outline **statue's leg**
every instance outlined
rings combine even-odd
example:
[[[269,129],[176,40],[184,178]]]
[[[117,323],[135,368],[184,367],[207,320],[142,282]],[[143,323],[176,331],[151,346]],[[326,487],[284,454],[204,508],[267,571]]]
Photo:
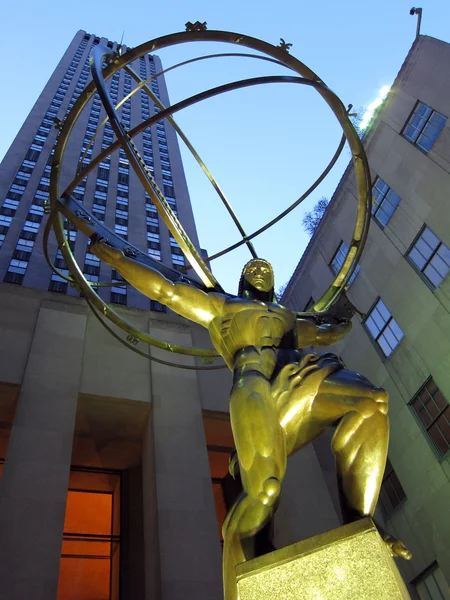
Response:
[[[343,369],[331,375],[323,381],[312,412],[320,418],[324,415],[340,414],[339,404],[343,403],[348,410],[339,420],[332,442],[332,448],[336,458],[336,464],[344,517],[348,522],[366,516],[373,516],[378,498],[386,463],[389,436],[388,405],[388,395],[386,391],[373,385],[361,375]],[[381,534],[393,556],[397,556],[409,560],[413,556],[403,543],[379,528]]]
[[[384,389],[373,386],[363,375],[343,369],[338,369],[323,379],[318,387],[315,398],[311,401],[312,383],[313,379],[306,378],[302,384],[293,390],[288,400],[280,407],[280,420],[285,431],[287,447],[289,455],[308,444],[329,427],[336,426],[332,442],[332,450],[335,455],[337,472],[344,518],[347,522],[367,516],[373,516],[378,498],[385,467],[389,439],[388,396]],[[380,531],[393,555],[409,559],[412,555],[400,541]]]
[[[277,504],[286,466],[286,455],[284,434],[279,422],[268,380],[256,371],[250,371],[238,379],[234,384],[230,400],[230,417],[238,456],[243,489],[243,493],[229,512],[223,526],[224,549],[223,554],[223,569],[225,600],[236,600],[238,596],[237,592],[235,568],[237,564],[245,560],[241,539],[254,535],[267,523]]]
[[[332,449],[336,459],[336,466],[345,520],[351,521],[364,516],[373,516],[378,498],[384,472],[387,454],[389,437],[388,404],[388,395],[385,390],[374,386],[364,377],[356,373],[342,369],[330,375],[322,382],[312,408],[312,417],[317,420],[338,421],[332,441]]]

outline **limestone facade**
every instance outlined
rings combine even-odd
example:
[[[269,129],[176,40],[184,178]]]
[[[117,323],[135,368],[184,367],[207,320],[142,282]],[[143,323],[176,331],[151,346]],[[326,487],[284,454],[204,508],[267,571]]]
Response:
[[[410,253],[426,225],[439,239],[443,250],[450,245],[450,128],[448,120],[429,151],[425,151],[404,136],[405,127],[420,101],[446,117],[450,116],[450,44],[421,35],[413,45],[381,109],[363,139],[369,161],[373,181],[380,177],[401,199],[385,227],[373,219],[359,272],[348,291],[349,298],[361,312],[370,314],[378,299],[382,300],[404,335],[390,355],[386,355],[370,333],[368,322],[354,316],[352,332],[334,348],[350,369],[363,373],[375,384],[389,391],[391,432],[389,458],[407,497],[391,512],[385,515],[387,528],[408,545],[414,556],[412,562],[402,566],[407,582],[415,582],[425,570],[436,562],[450,585],[450,454],[438,449],[409,404],[426,381],[431,377],[446,400],[450,401],[449,359],[450,355],[450,277],[445,277],[435,286],[411,259]],[[333,280],[332,263],[341,242],[350,243],[356,212],[355,185],[352,166],[348,166],[332,198],[326,212],[297,267],[283,297],[283,304],[304,311],[311,298],[318,300]]]

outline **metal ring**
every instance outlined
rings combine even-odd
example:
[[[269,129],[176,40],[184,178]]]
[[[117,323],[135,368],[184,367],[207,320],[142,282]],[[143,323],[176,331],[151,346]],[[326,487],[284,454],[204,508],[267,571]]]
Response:
[[[367,235],[370,219],[370,178],[366,157],[361,142],[348,117],[345,108],[340,101],[311,70],[284,50],[257,39],[229,32],[214,31],[182,32],[155,39],[129,51],[104,70],[104,81],[131,61],[150,52],[176,44],[197,41],[215,41],[242,45],[267,54],[295,72],[315,82],[315,87],[331,108],[339,121],[352,150],[358,189],[358,211],[355,228],[347,257],[340,271],[327,291],[315,305],[313,309],[321,313],[331,306],[345,287],[352,274],[361,255]],[[102,312],[131,335],[143,334],[118,315],[99,298],[88,284],[84,282],[84,276],[75,261],[64,235],[61,216],[55,219],[55,231],[61,250],[71,272],[75,274],[85,294],[98,307],[98,298]],[[62,156],[72,127],[85,105],[95,92],[95,84],[91,83],[81,94],[64,123],[55,151],[54,162],[51,174],[51,196],[52,208],[56,208],[58,197],[58,182]],[[217,356],[216,351],[180,347],[156,340],[147,334],[145,338],[148,343],[167,350],[184,354],[211,356]],[[170,108],[158,114],[155,120],[160,120],[173,112]],[[129,132],[131,138],[149,125],[146,124]],[[97,157],[98,161],[90,164],[89,173],[102,158]],[[113,151],[111,146],[105,156]]]

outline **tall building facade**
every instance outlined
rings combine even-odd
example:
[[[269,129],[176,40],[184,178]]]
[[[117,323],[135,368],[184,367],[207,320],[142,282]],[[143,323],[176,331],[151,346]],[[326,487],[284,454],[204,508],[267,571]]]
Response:
[[[52,151],[57,134],[55,119],[63,120],[91,78],[89,60],[91,49],[100,42],[117,52],[118,44],[80,31],[69,46],[5,157],[0,182],[0,194],[3,199],[0,211],[1,227],[0,278],[6,282],[76,295],[67,285],[66,281],[54,273],[47,282],[49,272],[42,251],[44,204],[48,202]],[[124,151],[120,149],[106,159],[73,191],[73,196],[109,228],[141,248],[146,247],[150,256],[171,266],[180,267],[184,265],[184,257],[176,242],[160,221],[155,208],[130,167]],[[145,163],[194,242],[198,247],[198,241],[177,141],[173,129],[161,121],[137,136],[134,140]],[[97,93],[75,125],[67,150],[68,161],[63,166],[62,182],[68,182],[78,166],[86,166],[99,151],[107,148],[113,141],[113,131],[109,121],[94,140],[96,132],[106,115]],[[73,230],[69,234],[76,257],[89,281],[112,280],[118,275],[88,252],[85,240]],[[161,110],[142,90],[123,103],[119,111],[121,121],[128,129]],[[131,93],[132,75],[120,70],[107,83],[114,105]],[[129,65],[145,80],[163,69],[157,56],[147,55]],[[139,296],[121,286],[112,286],[108,301],[144,308]],[[164,76],[151,80],[152,92],[167,106],[168,99]],[[62,256],[53,244],[51,258],[56,260],[56,265],[67,274]]]
[[[204,366],[197,358],[171,355],[170,359],[188,369],[172,368],[151,359],[168,359],[163,351],[136,346],[144,356],[123,347],[102,327],[74,288],[47,267],[42,246],[53,147],[57,136],[54,118],[62,120],[90,79],[89,53],[99,42],[116,51],[117,44],[79,30],[72,41],[9,149],[0,169],[0,592],[1,600],[101,600],[139,600],[220,599],[222,595],[220,525],[230,504],[228,460],[233,444],[228,412],[229,370],[197,371],[189,367]],[[120,149],[102,162],[73,192],[74,197],[112,230],[163,263],[176,268],[185,264],[181,253],[128,164],[125,153]],[[338,526],[337,492],[330,493],[330,474],[324,474],[314,448],[307,448],[291,460],[275,524],[274,541],[277,548]],[[69,240],[78,263],[91,282],[112,281],[112,288],[99,288],[99,294],[132,324],[160,338],[180,345],[209,347],[207,332],[183,320],[124,285],[116,273],[90,253],[85,236],[69,227]],[[167,122],[159,122],[134,139],[139,152],[197,249],[198,241],[175,132]],[[78,169],[113,141],[113,132],[108,123],[92,143],[92,139],[106,112],[95,95],[78,121],[66,148],[62,179],[67,184]],[[120,107],[121,121],[130,128],[159,110],[141,90]],[[129,94],[135,83],[122,71],[106,83],[115,104]],[[145,80],[162,69],[159,57],[147,55],[133,62],[133,69]],[[170,104],[163,76],[151,81],[151,88],[164,105]],[[48,253],[60,271],[68,273],[62,256],[52,238]]]
[[[401,565],[412,594],[423,600],[450,598],[450,397],[449,361],[450,357],[450,212],[449,207],[450,185],[450,44],[427,36],[419,36],[414,43],[383,105],[363,139],[368,157],[373,185],[372,223],[362,260],[350,282],[348,296],[366,318],[354,317],[352,332],[335,347],[349,368],[362,373],[389,392],[391,432],[388,464],[385,472],[381,500],[380,519],[384,518],[387,529],[407,544],[413,554],[412,562]],[[321,297],[342,265],[347,253],[356,214],[356,192],[353,167],[349,165],[284,294],[283,303],[299,310],[306,310]]]

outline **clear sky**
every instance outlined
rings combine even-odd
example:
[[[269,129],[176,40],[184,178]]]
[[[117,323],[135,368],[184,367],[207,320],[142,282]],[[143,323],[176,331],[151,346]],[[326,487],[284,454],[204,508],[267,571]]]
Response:
[[[348,1],[317,0],[313,2],[289,0],[279,3],[267,0],[173,0],[165,2],[79,0],[75,2],[48,0],[2,1],[3,83],[0,104],[2,119],[0,158],[5,153],[68,44],[79,28],[120,42],[124,31],[124,43],[133,47],[155,37],[182,30],[186,21],[207,21],[209,29],[224,29],[254,36],[277,45],[281,37],[293,44],[291,53],[310,67],[339,95],[345,104],[351,103],[357,108],[366,106],[375,99],[381,87],[392,83],[415,37],[417,17],[408,15],[413,0]],[[222,187],[247,231],[253,231],[291,204],[318,176],[331,158],[341,136],[337,122],[318,94],[302,86],[277,84],[232,92],[190,108],[177,115],[176,119]],[[255,240],[256,252],[274,264],[277,288],[289,279],[308,242],[301,225],[302,215],[322,196],[331,196],[349,159],[349,151],[345,148],[342,158],[328,178],[307,202],[269,231]],[[210,255],[239,239],[238,233],[200,169],[182,148],[187,178],[201,243]],[[233,58],[207,61],[174,72],[167,77],[171,102],[220,84],[247,77],[282,73],[281,69],[258,61]],[[424,0],[421,33],[449,41],[450,4],[449,0]],[[244,248],[213,263],[213,270],[226,290],[235,291],[242,266],[250,256]],[[161,51],[160,56],[165,67],[193,56],[225,50],[223,45],[191,44]],[[239,50],[227,45],[225,51]]]

